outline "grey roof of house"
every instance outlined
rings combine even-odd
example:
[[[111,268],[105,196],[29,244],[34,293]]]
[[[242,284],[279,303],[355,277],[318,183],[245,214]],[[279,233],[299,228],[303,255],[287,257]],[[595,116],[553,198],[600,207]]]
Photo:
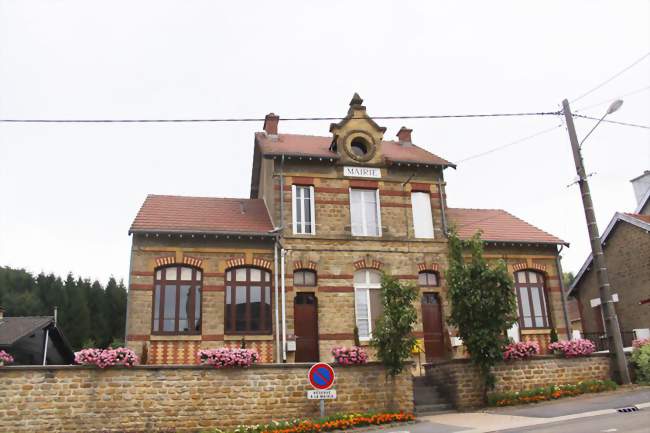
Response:
[[[0,320],[0,346],[10,346],[22,338],[37,330],[44,328],[54,321],[53,316],[41,316],[31,317],[5,317]]]

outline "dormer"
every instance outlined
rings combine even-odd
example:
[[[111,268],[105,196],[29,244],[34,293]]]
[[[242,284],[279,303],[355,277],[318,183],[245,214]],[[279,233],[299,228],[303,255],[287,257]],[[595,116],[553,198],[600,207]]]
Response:
[[[363,100],[356,92],[350,102],[350,107],[346,116],[339,122],[330,124],[330,131],[333,135],[330,150],[338,154],[342,163],[352,163],[368,165],[378,165],[382,163],[382,158],[381,145],[386,128],[380,126],[368,116],[365,105],[363,106]]]

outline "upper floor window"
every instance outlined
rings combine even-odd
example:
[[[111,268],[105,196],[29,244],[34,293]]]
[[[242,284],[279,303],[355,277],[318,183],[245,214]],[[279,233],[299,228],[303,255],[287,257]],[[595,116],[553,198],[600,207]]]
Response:
[[[355,309],[356,325],[358,330],[359,338],[363,340],[370,339],[377,320],[383,314],[383,306],[381,296],[381,274],[374,270],[363,269],[355,272],[354,277],[355,303]]]
[[[272,317],[271,308],[271,273],[259,268],[232,268],[226,272],[225,305],[225,332],[232,334],[269,334],[272,330],[271,321]]]
[[[381,236],[381,222],[378,190],[360,189],[351,188],[350,193],[351,230],[353,236]]]
[[[430,198],[430,194],[425,192],[411,192],[411,199],[413,219],[414,234],[416,238],[424,238],[433,239],[434,237],[433,219]]]
[[[418,276],[418,285],[421,286],[437,286],[439,285],[438,278],[438,274],[434,272],[426,271],[422,272],[420,272]]]
[[[294,286],[316,286],[316,272],[312,270],[298,270],[294,272],[293,281]]]
[[[154,333],[183,334],[181,333],[194,334],[200,333],[201,325],[201,296],[202,274],[201,270],[185,266],[170,266],[157,269],[155,273],[154,291],[153,320],[152,328]]]
[[[534,271],[519,271],[515,273],[515,288],[517,297],[519,312],[519,323],[522,328],[545,328],[550,327],[546,295],[544,285],[544,280],[543,275]]]
[[[292,207],[293,233],[296,234],[315,234],[314,192],[313,186],[308,186],[292,185],[293,206]]]

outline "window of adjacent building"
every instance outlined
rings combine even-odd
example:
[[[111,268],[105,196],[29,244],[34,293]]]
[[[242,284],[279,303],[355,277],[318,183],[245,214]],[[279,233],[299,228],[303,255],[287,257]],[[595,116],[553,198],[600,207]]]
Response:
[[[293,282],[294,286],[316,286],[316,272],[312,270],[299,270],[294,272]]]
[[[550,326],[544,282],[542,274],[531,271],[519,271],[515,273],[515,287],[519,310],[519,323],[522,329],[527,328],[545,328]]]
[[[266,334],[271,333],[271,277],[270,272],[261,269],[244,267],[231,269],[226,272],[225,305],[225,334]]]
[[[314,190],[313,186],[306,186],[292,185],[293,206],[292,207],[293,233],[296,234],[315,234],[314,194]]]
[[[202,274],[201,270],[185,266],[170,266],[157,269],[155,273],[153,301],[152,328],[154,333],[183,334],[193,334],[200,333],[201,323],[201,296]]]
[[[426,272],[420,272],[418,276],[418,285],[421,286],[438,286],[438,277],[437,273],[428,271],[424,271]]]
[[[369,340],[372,335],[372,331],[378,318],[382,315],[383,311],[381,296],[381,274],[376,270],[363,270],[355,271],[354,278],[355,302],[355,308],[356,324],[358,331],[360,340]]]
[[[426,238],[430,239],[434,238],[433,219],[430,198],[430,194],[425,192],[411,192],[411,198],[414,233],[416,238]]]
[[[381,224],[379,198],[378,190],[360,189],[356,189],[350,188],[350,195],[351,229],[352,235],[359,236],[381,236]]]

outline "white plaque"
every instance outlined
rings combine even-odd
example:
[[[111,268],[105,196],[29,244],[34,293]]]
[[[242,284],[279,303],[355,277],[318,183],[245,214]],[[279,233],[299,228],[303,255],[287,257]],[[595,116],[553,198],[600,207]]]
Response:
[[[362,167],[344,166],[343,174],[347,177],[353,177],[376,178],[381,178],[381,170],[378,168],[366,167]]]
[[[336,390],[332,389],[327,389],[329,390],[311,390],[307,391],[307,398],[310,400],[333,399],[336,399]]]

